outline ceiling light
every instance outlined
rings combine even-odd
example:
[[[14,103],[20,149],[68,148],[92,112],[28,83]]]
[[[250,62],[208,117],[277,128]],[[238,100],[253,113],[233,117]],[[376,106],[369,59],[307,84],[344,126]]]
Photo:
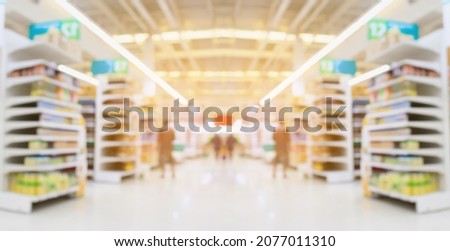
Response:
[[[181,104],[185,105],[189,104],[186,98],[185,98],[172,87],[168,83],[162,79],[153,71],[149,68],[140,60],[121,45],[116,41],[102,29],[94,23],[85,15],[77,9],[66,0],[55,0],[57,4],[58,4],[79,21],[92,31],[96,35],[102,40],[118,52],[122,56],[141,71],[148,77],[157,84],[174,98],[179,99]]]
[[[347,83],[352,86],[358,84],[373,78],[379,75],[389,71],[392,68],[388,65],[384,65],[380,67],[368,72],[361,75],[352,79]]]
[[[62,72],[68,75],[83,81],[96,86],[99,85],[100,81],[90,76],[76,70],[67,66],[63,65],[58,65],[57,69]]]
[[[364,25],[392,2],[392,0],[382,0],[372,8],[346,29],[331,42],[309,59],[289,76],[289,77],[284,80],[262,99],[259,101],[262,105],[266,100],[271,99],[275,97],[302,75],[321,60],[323,58],[335,49]]]

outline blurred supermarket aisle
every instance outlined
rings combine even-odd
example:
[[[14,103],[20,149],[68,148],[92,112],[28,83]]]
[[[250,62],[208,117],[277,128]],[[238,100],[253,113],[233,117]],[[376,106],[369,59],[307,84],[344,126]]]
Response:
[[[60,201],[49,207],[39,208],[31,215],[24,215],[0,211],[0,230],[212,230],[362,230],[415,230],[438,230],[447,228],[450,224],[450,211],[426,215],[418,215],[406,206],[375,200],[365,199],[361,194],[358,183],[353,183],[324,186],[320,180],[303,179],[295,172],[291,172],[288,179],[271,179],[271,166],[258,160],[240,159],[225,165],[216,163],[211,159],[190,160],[178,166],[178,175],[176,179],[159,179],[159,172],[153,172],[143,179],[130,180],[120,185],[90,183],[86,199]]]

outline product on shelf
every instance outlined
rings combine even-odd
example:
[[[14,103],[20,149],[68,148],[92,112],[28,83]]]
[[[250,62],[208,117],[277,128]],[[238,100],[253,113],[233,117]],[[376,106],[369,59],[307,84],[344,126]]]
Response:
[[[78,180],[74,172],[67,173],[59,172],[38,173],[34,173],[22,172],[24,173],[11,174],[9,178],[10,178],[10,191],[21,194],[32,196],[37,196],[44,195],[49,193],[63,191],[78,185]]]
[[[412,196],[416,196],[423,195],[438,191],[439,188],[438,177],[436,174],[428,173],[411,173],[389,172],[383,173],[374,173],[370,180],[370,185],[379,189],[386,191],[391,192]]]
[[[77,160],[76,155],[55,156],[50,156],[41,155],[37,156],[28,156],[24,158],[24,165],[32,167],[33,166],[37,166],[54,165],[67,163],[74,162]]]

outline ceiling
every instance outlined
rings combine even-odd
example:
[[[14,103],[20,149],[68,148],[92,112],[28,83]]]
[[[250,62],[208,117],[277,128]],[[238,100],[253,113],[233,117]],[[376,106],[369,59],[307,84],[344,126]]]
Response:
[[[376,0],[150,0],[72,0],[71,2],[109,33],[116,36],[131,51],[153,65],[153,69],[184,95],[189,98],[195,97],[197,101],[203,104],[242,105],[254,104],[293,70],[294,66],[321,48],[332,36],[321,36],[314,38],[313,34],[336,35],[368,9],[375,4]]]

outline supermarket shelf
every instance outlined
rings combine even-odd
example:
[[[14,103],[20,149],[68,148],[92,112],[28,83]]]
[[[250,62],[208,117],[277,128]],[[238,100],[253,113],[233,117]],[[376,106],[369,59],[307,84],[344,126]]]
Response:
[[[399,142],[411,140],[422,142],[436,143],[440,143],[440,145],[443,141],[443,137],[436,135],[409,135],[407,136],[396,136],[376,137],[370,137],[371,141],[374,142]]]
[[[429,148],[414,150],[393,149],[382,149],[370,148],[369,147],[368,152],[375,154],[393,155],[397,156],[401,155],[405,155],[426,156],[436,156],[440,157],[443,155],[442,150],[441,148]]]
[[[13,143],[27,142],[37,140],[49,142],[65,141],[74,142],[78,141],[79,137],[74,137],[54,136],[50,136],[30,135],[6,135],[4,141],[5,139],[5,145]]]
[[[129,98],[131,96],[124,94],[105,94],[107,95],[103,95],[101,99],[102,102],[113,100]],[[115,104],[103,104],[103,106],[112,106]]]
[[[65,149],[55,149],[35,150],[26,149],[14,148],[6,148],[4,152],[5,157],[21,156],[36,155],[48,155],[52,156],[57,155],[72,154],[76,154],[78,153],[82,150],[77,148]]]
[[[6,81],[6,86],[9,88],[22,85],[28,84],[32,84],[32,83],[41,81],[67,90],[72,91],[78,92],[79,91],[79,87],[73,86],[64,82],[59,81],[51,78],[44,75],[37,75],[35,76],[28,76],[9,78]]]
[[[440,118],[442,115],[441,109],[435,108],[408,108],[404,109],[396,109],[388,111],[381,112],[375,113],[371,113],[366,115],[366,118],[371,119],[375,119],[380,118],[397,115],[406,114],[422,115],[427,116],[432,116]]]
[[[132,162],[136,161],[136,157],[112,157],[102,156],[100,160],[101,163],[119,163]]]
[[[374,125],[367,125],[365,128],[369,131],[377,131],[381,130],[394,129],[407,127],[418,128],[428,129],[441,131],[443,130],[441,122],[428,122],[430,121],[424,122],[412,122],[407,121],[403,122],[391,123],[386,124]]]
[[[5,127],[6,131],[8,131],[18,129],[35,128],[39,127],[43,127],[53,129],[57,129],[71,131],[78,131],[82,130],[83,127],[80,125],[71,125],[59,123],[45,122],[38,121],[34,122],[7,122],[5,123]]]
[[[346,101],[346,97],[345,95],[331,94],[326,94],[324,95],[319,96],[321,97],[316,97],[313,102],[314,104],[319,102],[327,100],[325,99],[327,98],[333,98],[331,99],[344,102]]]
[[[439,56],[438,53],[428,46],[424,46],[414,41],[409,41],[407,42],[403,42],[392,46],[386,50],[379,53],[375,56],[369,58],[365,61],[382,64],[390,64],[393,62],[404,60],[408,55],[414,55],[414,58],[422,60],[435,60]]]
[[[413,59],[403,59],[403,60],[396,62],[393,63],[392,66],[394,68],[400,67],[406,65],[411,65],[420,68],[431,70],[438,72],[441,72],[439,63],[434,62],[430,61]]]
[[[96,110],[95,108],[82,108],[81,112],[84,114],[95,114]]]
[[[341,148],[345,148],[347,147],[347,143],[342,141],[312,141],[311,144],[311,146],[318,147],[330,147]]]
[[[43,59],[56,62],[63,64],[68,63],[78,62],[82,61],[81,58],[70,54],[66,51],[46,42],[36,41],[29,41],[28,45],[21,47],[17,48],[14,50],[9,52],[9,57],[14,58],[15,61],[27,60],[31,58],[39,59]]]
[[[322,130],[322,131],[311,133],[311,135],[316,136],[328,135],[341,136],[345,136],[345,137],[347,136],[347,132],[338,130],[334,130],[330,131]]]
[[[442,79],[438,78],[430,77],[414,76],[410,75],[406,75],[378,84],[375,86],[367,88],[372,92],[387,88],[404,82],[406,81],[410,81],[415,83],[429,86],[439,88],[441,88],[443,83]]]
[[[408,102],[418,103],[428,105],[439,107],[441,107],[442,103],[442,99],[435,97],[418,97],[412,96],[410,97],[403,97],[387,101],[378,102],[373,104],[369,104],[367,107],[367,110],[370,111],[375,109],[394,105],[399,103]]]
[[[34,196],[29,196],[16,193],[10,192],[9,191],[0,193],[0,208],[16,212],[27,213],[31,213],[33,204],[50,200],[65,196],[72,195],[76,194],[80,188],[77,186],[65,190],[56,192],[49,193],[44,195]]]
[[[357,109],[353,109],[353,114],[366,114],[367,112],[367,110],[363,108],[359,108]]]
[[[29,166],[17,164],[6,164],[5,167],[5,172],[7,173],[22,172],[47,172],[52,171],[61,170],[74,167],[76,167],[80,164],[77,162],[70,162],[66,163],[52,165],[38,166]]]
[[[346,91],[346,87],[341,84],[331,84],[323,83],[323,85],[322,83],[318,89],[321,90],[327,90],[325,89],[331,90],[335,90],[344,92]],[[324,94],[324,96],[327,96],[327,94]]]
[[[374,193],[392,198],[408,202],[412,203],[416,203],[422,196],[412,196],[401,194],[396,192],[392,192],[384,190],[372,186],[368,189],[373,193]]]
[[[58,106],[70,108],[74,110],[79,111],[82,109],[81,105],[80,105],[65,101],[62,101],[55,99],[45,97],[31,96],[25,96],[21,97],[8,97],[6,101],[6,106],[8,107],[26,104],[39,102],[43,102]]]
[[[128,91],[129,86],[126,84],[109,84],[107,85],[102,88],[104,92],[115,90],[119,90],[122,89],[126,91],[127,89]]]
[[[80,119],[82,117],[80,113],[70,112],[61,111],[43,108],[10,108],[6,110],[5,115],[6,118],[11,118],[11,117],[27,115],[38,114],[46,114],[60,117],[76,119]]]
[[[315,156],[311,158],[313,162],[331,163],[348,163],[348,159],[345,157],[319,157]]]
[[[123,179],[124,178],[132,176],[138,173],[138,169],[132,169],[134,170],[122,171],[104,171],[106,170],[99,171],[95,173],[94,180],[100,182],[114,183],[118,183],[122,181]]]
[[[137,142],[123,141],[103,141],[102,146],[102,148],[117,147],[131,147],[138,146],[138,144]]]
[[[426,164],[422,166],[399,165],[376,162],[369,162],[369,165],[372,167],[395,171],[404,172],[427,172],[442,173],[443,171],[443,166],[440,164]]]

